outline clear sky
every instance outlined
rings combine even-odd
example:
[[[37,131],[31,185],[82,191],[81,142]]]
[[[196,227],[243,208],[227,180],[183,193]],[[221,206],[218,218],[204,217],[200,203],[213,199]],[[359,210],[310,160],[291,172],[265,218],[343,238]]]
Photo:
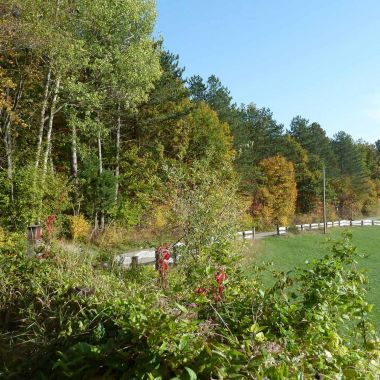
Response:
[[[180,64],[186,67],[185,76],[198,74],[205,78],[212,74],[217,75],[225,86],[229,88],[234,99],[238,104],[253,102],[259,106],[270,107],[276,120],[288,126],[293,116],[299,115],[320,123],[330,136],[340,130],[348,132],[356,139],[362,138],[370,142],[380,139],[380,0],[157,0],[158,17],[156,31],[163,36],[165,48],[180,55]]]

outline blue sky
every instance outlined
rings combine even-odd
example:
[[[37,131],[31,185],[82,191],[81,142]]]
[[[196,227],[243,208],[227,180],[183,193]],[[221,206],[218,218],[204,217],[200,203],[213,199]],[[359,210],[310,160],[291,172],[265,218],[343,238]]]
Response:
[[[172,0],[157,0],[158,15],[156,33],[163,35],[165,48],[180,55],[180,64],[186,67],[185,76],[198,74],[205,78],[212,74],[216,74],[229,89],[237,104],[253,102],[259,106],[270,107],[276,120],[288,126],[293,116],[299,115],[320,123],[330,136],[341,130],[348,132],[356,139],[362,138],[370,142],[380,139],[380,0]]]

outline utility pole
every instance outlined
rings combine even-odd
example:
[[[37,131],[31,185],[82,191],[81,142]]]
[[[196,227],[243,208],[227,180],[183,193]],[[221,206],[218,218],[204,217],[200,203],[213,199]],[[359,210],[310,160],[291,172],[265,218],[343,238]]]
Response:
[[[325,164],[323,164],[323,212],[324,230],[323,228],[324,234],[326,234],[327,226],[326,206],[326,171]]]

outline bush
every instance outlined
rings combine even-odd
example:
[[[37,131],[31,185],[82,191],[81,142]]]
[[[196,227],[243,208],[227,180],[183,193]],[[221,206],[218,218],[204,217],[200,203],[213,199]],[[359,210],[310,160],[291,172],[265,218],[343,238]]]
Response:
[[[323,377],[330,378],[377,379],[379,366],[379,341],[368,318],[371,308],[364,299],[366,282],[364,275],[356,270],[355,261],[357,254],[348,237],[334,245],[332,254],[312,263],[308,269],[289,275],[278,272],[276,285],[267,289],[260,283],[261,269],[251,281],[243,277],[228,243],[218,243],[201,251],[196,262],[190,256],[176,269],[169,270],[169,287],[165,292],[160,288],[156,272],[152,268],[142,267],[137,270],[121,271],[117,269],[94,269],[92,256],[85,253],[59,252],[48,260],[35,260],[22,255],[0,256],[0,346],[2,365],[0,376],[4,378],[108,378],[149,379],[192,378],[209,379],[254,378],[287,379]],[[228,277],[219,284],[216,275],[223,269]]]
[[[306,214],[299,214],[295,215],[294,220],[294,224],[303,224],[316,223],[323,222],[323,205],[319,204],[318,208],[313,211],[313,212]],[[339,218],[336,213],[335,207],[333,204],[329,204],[328,206],[327,204],[327,221],[335,221],[339,219]]]
[[[50,171],[44,176],[41,169],[36,170],[33,163],[19,168],[15,174],[14,181],[15,200],[11,203],[7,201],[7,197],[1,195],[7,193],[7,182],[3,182],[2,172],[0,174],[0,222],[10,229],[23,232],[29,224],[37,222],[42,223],[52,214],[58,214],[66,210],[68,206],[68,193],[70,189],[68,182],[68,178],[60,173],[56,173],[52,174]]]
[[[75,216],[70,216],[69,218],[70,232],[72,238],[77,241],[87,241],[89,237],[89,235],[91,231],[91,224],[87,221],[83,215],[77,215]]]
[[[168,221],[170,214],[170,209],[168,205],[159,205],[154,208],[152,214],[152,220],[151,224],[152,228],[157,229],[162,229],[166,227],[168,223]]]
[[[291,233],[292,234],[300,234],[300,231],[296,225],[292,225],[288,227],[287,232]]]
[[[223,242],[236,236],[236,231],[238,223],[239,206],[236,195],[237,193],[237,184],[232,178],[228,179],[231,174],[230,168],[226,167],[222,173],[210,173],[206,168],[206,164],[200,161],[195,164],[191,171],[185,173],[180,170],[175,170],[169,174],[173,187],[169,189],[170,197],[171,212],[169,220],[169,224],[177,237],[183,242],[189,251],[196,255],[204,248],[210,247],[216,242]]]
[[[144,207],[137,201],[133,202],[127,198],[122,201],[122,202],[117,212],[117,216],[121,223],[128,229],[130,229],[139,224],[144,214]]]
[[[7,233],[4,229],[0,227],[0,254],[13,254],[26,251],[26,238],[23,234],[19,233]]]
[[[238,221],[239,225],[239,230],[243,230],[252,229],[253,226],[257,226],[258,223],[256,223],[251,215],[245,212],[241,214]]]
[[[121,245],[126,242],[127,236],[127,230],[123,227],[117,225],[117,224],[112,223],[107,225],[102,233],[97,240],[97,244],[102,248],[109,249],[117,247]]]

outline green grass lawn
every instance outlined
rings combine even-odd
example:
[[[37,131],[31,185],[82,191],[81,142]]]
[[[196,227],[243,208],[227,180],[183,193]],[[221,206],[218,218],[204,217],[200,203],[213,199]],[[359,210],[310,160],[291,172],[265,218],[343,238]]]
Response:
[[[262,240],[251,242],[247,241],[249,246],[247,253],[247,264],[254,262],[258,264],[265,262],[273,262],[273,270],[288,271],[296,267],[306,267],[306,261],[315,258],[323,257],[331,247],[331,241],[339,239],[342,235],[343,229],[335,228],[329,230],[327,235],[315,232],[306,232],[302,234],[277,237],[278,236],[269,237]],[[374,305],[373,312],[374,323],[380,331],[380,227],[357,227],[351,229],[353,236],[353,243],[358,249],[360,253],[365,254],[366,257],[358,260],[359,266],[364,269],[369,279],[371,289],[368,294],[368,301]],[[249,264],[247,268],[249,273]]]

